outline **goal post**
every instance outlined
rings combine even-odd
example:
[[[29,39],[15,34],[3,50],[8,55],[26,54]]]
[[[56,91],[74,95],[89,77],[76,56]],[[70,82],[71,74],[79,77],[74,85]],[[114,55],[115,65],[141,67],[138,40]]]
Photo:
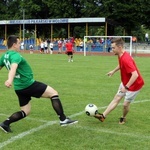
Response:
[[[93,50],[92,49],[94,45],[97,49],[98,46],[100,50],[101,48],[101,52],[106,52],[107,44],[107,39],[110,38],[123,38],[125,42],[125,45],[129,45],[130,46],[126,46],[129,48],[124,48],[129,51],[130,55],[132,55],[132,36],[84,36],[84,56],[88,55],[87,54],[88,51],[89,53]],[[101,45],[100,40],[101,39],[105,40],[104,41]],[[90,42],[94,40],[98,40],[92,43],[93,42]],[[128,39],[128,42],[126,42],[126,39]],[[96,46],[95,42],[98,44]],[[99,49],[98,51],[100,52]]]

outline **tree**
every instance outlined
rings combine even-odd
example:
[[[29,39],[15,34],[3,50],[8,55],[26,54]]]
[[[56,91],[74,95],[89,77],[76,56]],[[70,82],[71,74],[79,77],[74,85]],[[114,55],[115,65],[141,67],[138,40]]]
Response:
[[[107,19],[113,20],[123,27],[124,27],[127,33],[127,34],[131,35],[131,31],[145,23],[148,24],[150,23],[149,15],[148,15],[150,11],[150,8],[146,7],[150,5],[150,1],[146,0],[121,0],[123,1],[117,0],[102,0],[102,4],[100,8],[101,12],[102,10],[103,15],[105,15]]]
[[[67,0],[69,1],[63,0],[9,0],[1,0],[0,7],[0,20],[4,20],[23,19],[22,11],[24,8],[25,12],[25,19],[46,19],[67,18],[71,18],[94,17],[105,17],[110,25],[109,29],[109,33],[114,35],[115,30],[113,29],[119,26],[120,29],[124,28],[126,32],[127,35],[132,35],[133,31],[137,31],[137,29],[140,29],[142,24],[145,27],[149,28],[150,24],[150,20],[149,16],[150,12],[150,1],[148,0],[93,0]],[[46,28],[45,29],[44,27],[43,32],[45,32]],[[74,29],[71,30],[74,31]]]

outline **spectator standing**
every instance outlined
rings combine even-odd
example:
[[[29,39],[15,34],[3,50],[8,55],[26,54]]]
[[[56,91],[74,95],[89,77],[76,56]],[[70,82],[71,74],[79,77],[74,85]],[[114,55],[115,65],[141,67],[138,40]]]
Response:
[[[145,35],[145,40],[147,44],[149,40],[149,34],[147,32]]]
[[[24,50],[24,42],[22,40],[21,45],[21,50]]]
[[[132,42],[135,43],[137,42],[137,40],[136,36],[132,36]]]
[[[48,45],[47,40],[45,40],[44,45],[44,51],[47,55],[48,53]]]
[[[50,39],[47,40],[48,48],[48,52],[50,52]]]
[[[80,45],[80,52],[84,51],[83,50],[83,40],[81,38],[80,43],[79,47]]]
[[[62,42],[61,37],[58,41],[58,54],[61,54],[62,52]]]
[[[51,40],[50,45],[50,54],[53,54],[53,46],[54,48],[53,40]]]
[[[41,50],[40,51],[42,55],[44,52],[44,42],[42,40],[40,46]]]
[[[111,48],[111,38],[107,38],[107,49],[110,54]]]
[[[33,54],[33,47],[32,43],[29,47],[30,51],[30,54]]]

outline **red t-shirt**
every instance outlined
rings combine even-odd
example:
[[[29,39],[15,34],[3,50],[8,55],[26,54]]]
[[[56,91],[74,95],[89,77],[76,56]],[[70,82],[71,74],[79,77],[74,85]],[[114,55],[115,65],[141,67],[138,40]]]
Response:
[[[66,43],[66,51],[68,52],[72,52],[73,50],[73,46],[71,42],[67,42],[69,43]]]
[[[130,79],[132,75],[132,72],[137,71],[138,75],[139,75],[135,82],[129,87],[129,90],[132,91],[136,91],[140,89],[144,84],[144,81],[141,75],[140,74],[139,70],[138,70],[136,65],[132,57],[126,52],[124,52],[124,54],[120,57],[118,57],[119,63],[120,68],[121,80],[124,86],[127,84]]]

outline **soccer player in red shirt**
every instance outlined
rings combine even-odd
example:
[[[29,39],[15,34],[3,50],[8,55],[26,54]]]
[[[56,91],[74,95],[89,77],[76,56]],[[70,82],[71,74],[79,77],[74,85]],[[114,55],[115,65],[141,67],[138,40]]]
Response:
[[[133,59],[124,49],[124,41],[120,38],[114,38],[111,42],[111,47],[114,54],[118,56],[118,60],[119,64],[115,69],[107,73],[107,75],[111,77],[113,74],[119,70],[120,70],[121,79],[121,83],[119,87],[118,91],[114,98],[103,113],[101,114],[99,113],[95,115],[95,118],[99,119],[102,123],[103,122],[108,114],[113,110],[114,110],[121,100],[123,98],[124,98],[123,109],[123,114],[121,118],[120,119],[119,124],[124,124],[126,120],[126,116],[129,111],[130,105],[130,103],[134,101],[135,98],[143,86],[144,85],[144,81]]]
[[[68,56],[68,62],[71,62],[69,61],[73,62],[73,45],[70,41],[69,39],[68,42],[66,44],[66,53]]]

